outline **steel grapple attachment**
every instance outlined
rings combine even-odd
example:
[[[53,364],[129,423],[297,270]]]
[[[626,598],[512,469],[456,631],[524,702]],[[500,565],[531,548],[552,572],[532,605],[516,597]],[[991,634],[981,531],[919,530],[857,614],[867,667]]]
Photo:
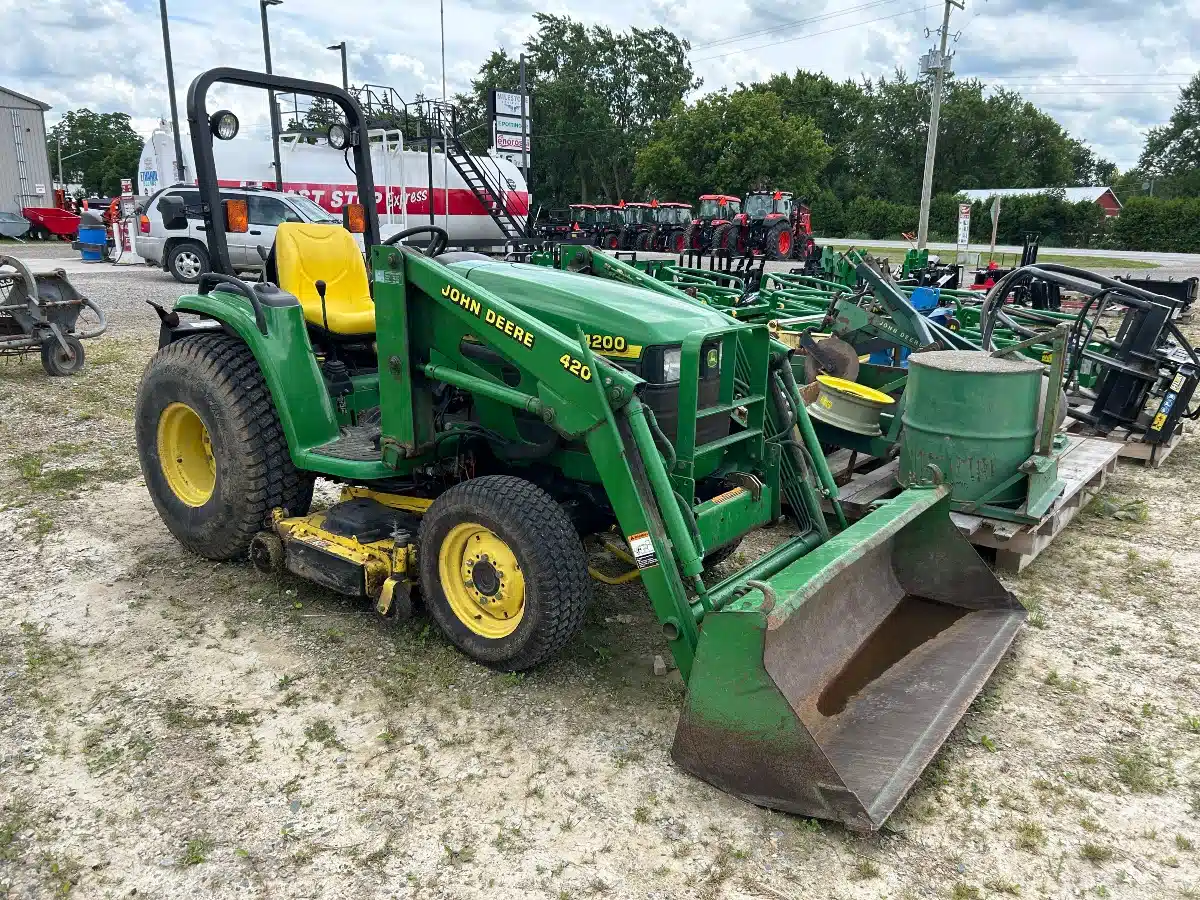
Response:
[[[886,820],[943,743],[1009,647],[1025,613],[949,519],[947,488],[912,488],[801,559],[783,567],[752,592],[706,616],[673,749],[674,759],[684,768],[721,789],[762,806],[842,822],[857,830],[875,830]]]

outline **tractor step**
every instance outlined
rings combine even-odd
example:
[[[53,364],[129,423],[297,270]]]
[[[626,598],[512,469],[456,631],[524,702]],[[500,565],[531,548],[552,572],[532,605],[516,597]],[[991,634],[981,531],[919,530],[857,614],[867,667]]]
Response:
[[[337,439],[314,448],[312,452],[317,455],[335,459],[367,462],[380,460],[382,456],[380,448],[380,429],[377,423],[345,428]]]

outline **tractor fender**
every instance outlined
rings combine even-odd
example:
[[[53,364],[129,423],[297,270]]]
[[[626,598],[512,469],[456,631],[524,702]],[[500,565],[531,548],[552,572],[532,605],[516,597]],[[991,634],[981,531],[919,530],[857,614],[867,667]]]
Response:
[[[307,451],[336,439],[340,434],[336,413],[309,340],[302,307],[294,297],[281,291],[278,300],[262,304],[267,326],[265,336],[259,329],[249,302],[236,294],[214,291],[208,294],[185,295],[176,302],[174,311],[192,313],[203,317],[200,323],[181,323],[170,330],[172,341],[200,332],[217,328],[238,337],[250,349],[265,379],[285,435],[293,462],[304,468]]]

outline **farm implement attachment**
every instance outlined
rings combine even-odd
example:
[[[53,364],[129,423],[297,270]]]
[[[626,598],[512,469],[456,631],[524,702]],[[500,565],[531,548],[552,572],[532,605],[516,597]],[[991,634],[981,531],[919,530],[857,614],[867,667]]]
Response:
[[[85,354],[81,341],[100,336],[106,328],[105,315],[93,301],[80,295],[61,269],[34,273],[18,258],[0,255],[0,356],[40,352],[43,368],[52,376],[70,375],[84,366]],[[91,310],[97,320],[79,329],[79,317],[84,308]]]

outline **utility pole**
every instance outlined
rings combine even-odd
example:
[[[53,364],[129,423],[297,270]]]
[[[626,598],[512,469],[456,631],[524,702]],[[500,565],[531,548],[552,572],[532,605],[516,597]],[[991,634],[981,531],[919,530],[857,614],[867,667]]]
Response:
[[[275,190],[283,191],[283,180],[279,146],[279,124],[276,105],[275,93],[269,89],[268,94],[273,152],[273,166],[275,173]],[[273,6],[282,5],[283,0],[259,0],[266,74],[273,74],[272,69],[267,12],[267,6]]]
[[[951,62],[946,52],[949,38],[949,24],[952,6],[961,10],[965,9],[965,0],[945,0],[943,21],[940,30],[940,49],[930,51],[922,60],[922,74],[934,73],[934,79],[921,200],[917,244],[917,250],[926,249],[935,160],[944,78]]]
[[[531,195],[527,148],[527,106],[526,59],[525,54],[520,54],[521,128],[521,165],[522,175],[526,183],[527,200],[525,214],[525,227],[526,237],[529,233],[530,223]]]
[[[160,0],[160,13],[166,68],[166,72],[176,159],[173,184],[183,182],[186,175],[181,140],[173,71],[173,66],[169,34],[168,19],[166,0]]]

